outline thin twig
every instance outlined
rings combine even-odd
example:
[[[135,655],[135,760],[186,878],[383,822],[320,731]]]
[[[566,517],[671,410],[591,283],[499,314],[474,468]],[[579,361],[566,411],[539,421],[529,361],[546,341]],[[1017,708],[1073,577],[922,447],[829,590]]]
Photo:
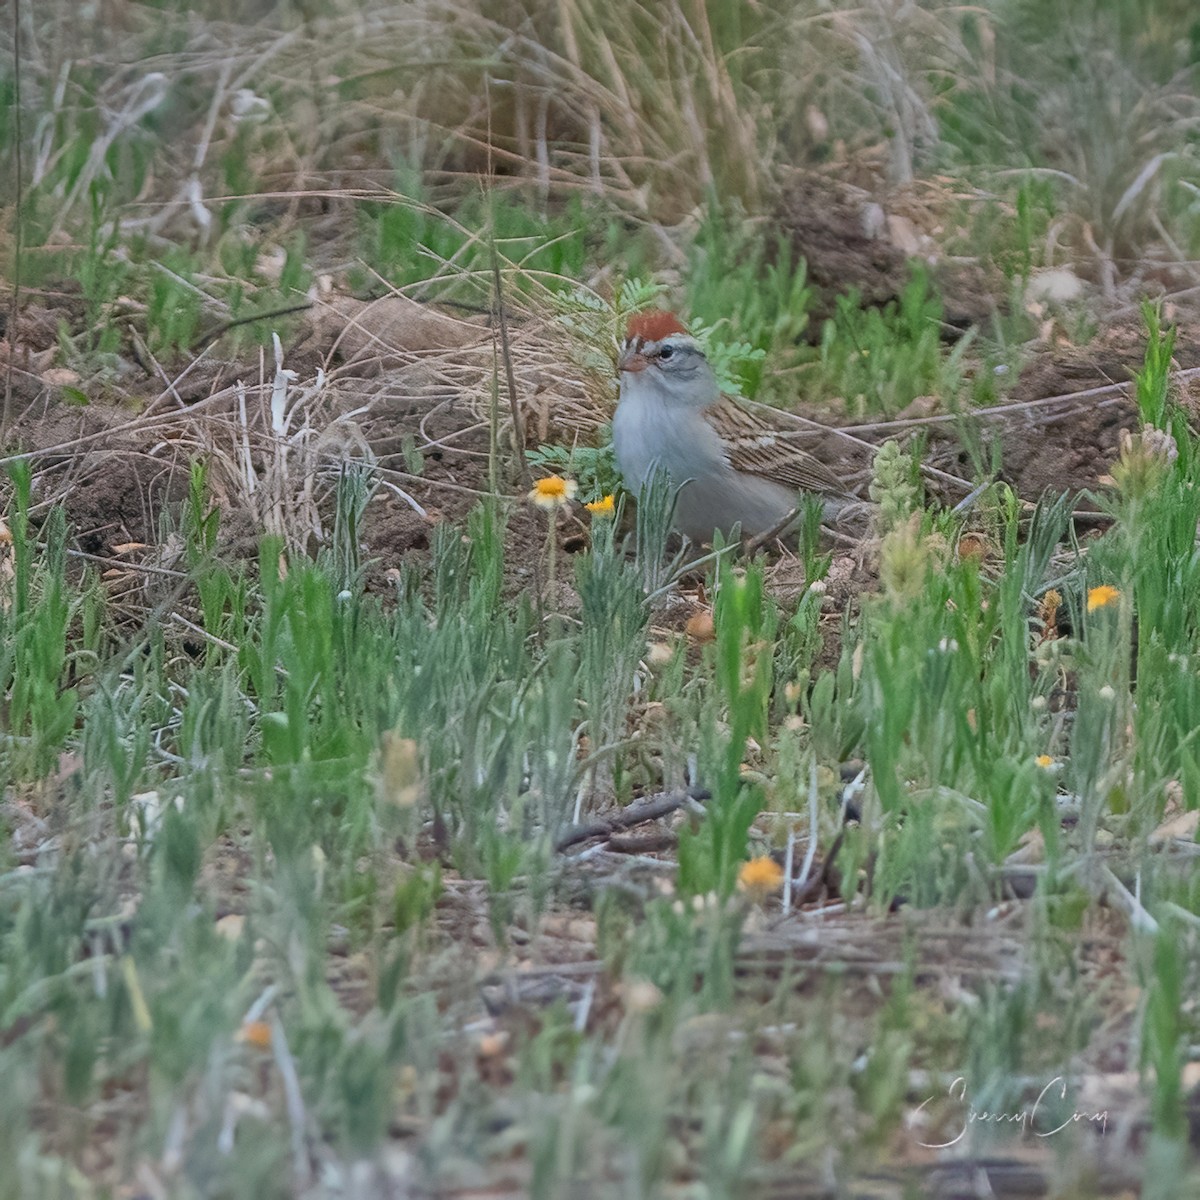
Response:
[[[187,581],[190,577],[186,572],[129,561],[118,557],[100,555],[68,547],[65,552],[68,557],[78,558],[124,572],[148,574]],[[39,549],[46,549],[46,543],[37,543]]]
[[[196,334],[188,345],[189,351],[197,346],[214,342],[226,333],[234,329],[263,320],[274,319],[312,309],[314,305],[313,301],[304,301],[273,308],[260,312],[223,320],[218,324]]]
[[[782,911],[785,915],[791,912],[793,884],[792,875],[794,863],[795,837],[795,826],[789,826],[784,863],[784,877],[782,903]]]
[[[1125,914],[1134,930],[1143,933],[1156,934],[1159,928],[1158,923],[1137,898],[1104,862],[1097,862],[1095,869],[1095,876],[1098,892],[1117,908]]]
[[[817,849],[819,826],[819,804],[818,775],[815,753],[809,757],[809,779],[808,800],[809,822],[809,839],[798,882],[799,889],[803,890],[807,883]]]
[[[645,834],[628,834],[612,833],[598,849],[606,849],[611,853],[622,854],[641,855],[666,851],[674,849],[679,842],[675,833],[670,831]]]
[[[744,549],[747,556],[751,556],[764,546],[776,540],[797,520],[804,508],[803,499],[775,525],[766,531],[747,540]]]
[[[156,374],[161,380],[165,386],[166,392],[172,396],[180,408],[186,407],[185,403],[171,380],[158,360],[145,342],[135,325],[130,323],[128,330],[137,356],[148,373]]]
[[[289,1126],[295,1182],[305,1184],[311,1179],[311,1166],[308,1155],[306,1134],[307,1116],[294,1059],[291,1054],[282,1024],[278,1017],[273,1016],[271,1020],[271,1043],[276,1064],[282,1081]]]
[[[1116,382],[1074,392],[1059,394],[1034,400],[996,405],[960,413],[943,414],[870,423],[840,428],[818,427],[839,435],[863,432],[880,432],[958,422],[965,417],[972,419],[995,416],[1001,417],[1044,406],[1054,406],[1103,397],[1112,397],[1114,401],[1126,398],[1126,393],[1132,386],[1132,382]],[[1200,367],[1179,370],[1172,373],[1170,379],[1176,384],[1186,382],[1200,375]]]
[[[22,217],[23,193],[21,59],[20,19],[21,7],[20,0],[14,0],[12,8],[13,30],[13,86],[15,225],[13,283],[7,328],[8,350],[3,409],[0,419],[0,447],[6,444],[11,415],[13,370],[17,337],[17,323],[19,315],[19,301],[22,273],[23,239]]]
[[[186,618],[177,612],[172,612],[170,616],[172,620],[209,643],[237,654],[241,648],[228,641],[210,633]]]
[[[656,794],[630,805],[607,820],[599,820],[570,828],[560,835],[555,844],[556,851],[561,852],[579,843],[600,837],[606,837],[618,831],[628,829],[636,825],[663,817],[690,803],[711,799],[711,794],[707,790],[693,787],[683,791]]]
[[[503,294],[498,252],[495,243],[494,228],[489,234],[492,268],[494,299],[508,394],[513,424],[514,445],[520,482],[523,490],[528,491],[532,486],[532,480],[525,454],[525,441],[523,423],[521,418]]]

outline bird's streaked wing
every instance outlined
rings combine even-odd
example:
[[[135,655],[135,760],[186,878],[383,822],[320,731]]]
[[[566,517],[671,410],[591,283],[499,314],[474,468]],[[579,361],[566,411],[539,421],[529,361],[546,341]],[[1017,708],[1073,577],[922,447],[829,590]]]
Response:
[[[737,471],[761,477],[798,490],[835,495],[846,494],[846,484],[818,459],[800,448],[780,431],[773,428],[725,395],[704,411],[704,415],[718,432],[725,444],[730,465]]]

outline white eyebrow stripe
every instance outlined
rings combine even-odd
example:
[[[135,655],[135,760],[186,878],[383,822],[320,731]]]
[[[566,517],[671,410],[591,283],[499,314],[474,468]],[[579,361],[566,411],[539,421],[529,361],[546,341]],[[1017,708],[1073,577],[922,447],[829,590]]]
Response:
[[[698,354],[703,358],[703,352],[694,338],[685,334],[671,334],[657,340],[649,340],[638,334],[624,338],[623,350],[630,350],[651,357],[655,356],[668,346],[679,352]]]

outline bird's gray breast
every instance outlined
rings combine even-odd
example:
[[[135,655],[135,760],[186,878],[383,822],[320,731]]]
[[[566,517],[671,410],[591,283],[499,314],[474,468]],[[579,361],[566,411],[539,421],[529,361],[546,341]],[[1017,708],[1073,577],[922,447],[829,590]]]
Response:
[[[613,424],[613,440],[617,464],[628,487],[636,492],[643,486],[656,468],[664,470],[677,488],[692,479],[705,479],[728,470],[728,463],[719,436],[695,408],[644,401],[639,397],[630,397],[618,405]]]

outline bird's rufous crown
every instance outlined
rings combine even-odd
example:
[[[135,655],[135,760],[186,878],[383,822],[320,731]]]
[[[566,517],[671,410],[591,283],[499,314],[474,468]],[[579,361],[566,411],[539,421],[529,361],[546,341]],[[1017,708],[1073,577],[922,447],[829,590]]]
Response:
[[[644,342],[657,342],[671,335],[687,335],[688,331],[675,314],[663,310],[653,309],[634,314],[628,321],[626,336],[627,342],[639,338]]]

